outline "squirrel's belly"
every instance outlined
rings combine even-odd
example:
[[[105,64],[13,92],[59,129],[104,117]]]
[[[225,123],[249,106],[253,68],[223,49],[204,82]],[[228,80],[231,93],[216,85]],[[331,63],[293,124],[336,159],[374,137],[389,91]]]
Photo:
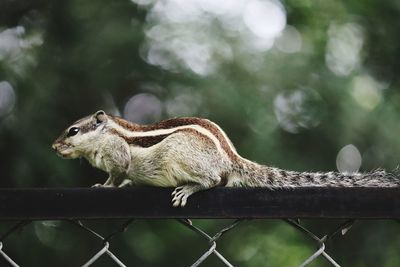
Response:
[[[170,168],[166,169],[153,171],[150,174],[149,172],[145,173],[130,173],[132,174],[128,176],[136,184],[155,186],[162,187],[176,187],[180,185],[184,180],[180,179],[181,175],[182,174],[178,171]]]
[[[176,164],[174,164],[164,168],[163,168],[152,175],[152,179],[148,179],[151,184],[151,185],[155,186],[166,187],[175,187],[192,182],[192,176],[188,173],[180,166]]]
[[[179,185],[176,179],[173,177],[169,175],[156,175],[158,176],[154,176],[152,179],[148,179],[147,178],[146,183],[149,183],[149,185],[163,187],[176,187]]]

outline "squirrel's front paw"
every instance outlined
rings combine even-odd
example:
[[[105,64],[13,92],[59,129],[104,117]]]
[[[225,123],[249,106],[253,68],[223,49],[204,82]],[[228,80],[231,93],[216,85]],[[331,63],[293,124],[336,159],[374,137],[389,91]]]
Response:
[[[97,183],[93,185],[90,187],[95,188],[104,187],[103,184]]]

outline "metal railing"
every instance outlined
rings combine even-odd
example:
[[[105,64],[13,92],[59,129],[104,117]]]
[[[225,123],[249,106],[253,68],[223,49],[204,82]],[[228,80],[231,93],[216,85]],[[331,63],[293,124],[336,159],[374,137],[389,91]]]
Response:
[[[11,220],[18,221],[0,235],[0,256],[11,266],[19,266],[16,260],[7,253],[7,238],[37,220],[63,220],[75,226],[98,241],[99,249],[79,266],[90,266],[103,257],[108,257],[118,266],[127,266],[110,248],[111,239],[125,231],[134,221],[142,219],[172,219],[195,233],[208,244],[206,251],[189,266],[198,266],[211,256],[216,257],[224,266],[234,266],[217,248],[217,242],[240,225],[255,219],[280,219],[315,242],[316,250],[303,263],[299,262],[299,266],[306,266],[321,256],[333,266],[340,266],[334,258],[326,252],[326,241],[347,233],[357,219],[387,219],[399,221],[400,215],[400,188],[305,188],[270,190],[262,188],[245,189],[241,188],[218,188],[196,194],[190,198],[186,208],[172,208],[170,202],[172,189],[152,188],[97,189],[87,188],[63,189],[45,189],[0,189],[0,222]],[[316,235],[299,221],[304,218],[313,219],[340,219],[340,223],[329,232],[321,236]],[[208,233],[198,225],[194,224],[190,218],[216,219],[229,218],[235,220],[212,235]],[[121,218],[123,223],[104,236],[86,224],[82,220],[110,219]]]

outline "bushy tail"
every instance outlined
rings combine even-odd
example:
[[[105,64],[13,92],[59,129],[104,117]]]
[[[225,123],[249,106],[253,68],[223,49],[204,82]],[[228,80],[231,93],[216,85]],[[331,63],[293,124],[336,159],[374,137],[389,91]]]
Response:
[[[261,165],[245,160],[236,168],[234,177],[228,186],[266,187],[276,188],[287,187],[301,187],[305,186],[316,187],[400,187],[400,172],[398,168],[392,172],[387,172],[380,169],[365,173],[350,173],[328,172],[324,173],[318,172],[302,172],[288,171],[276,168]]]

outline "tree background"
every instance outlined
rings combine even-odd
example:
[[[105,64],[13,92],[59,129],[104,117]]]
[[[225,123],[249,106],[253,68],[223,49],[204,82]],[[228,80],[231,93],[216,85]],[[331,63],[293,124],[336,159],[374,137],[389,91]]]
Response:
[[[241,155],[257,162],[297,171],[316,170],[364,171],[382,167],[390,170],[398,166],[400,146],[399,132],[400,3],[387,0],[348,1],[206,0],[132,0],[51,1],[47,0],[1,0],[0,5],[0,115],[1,187],[86,187],[104,180],[107,175],[92,168],[85,162],[60,160],[50,148],[52,141],[74,120],[101,109],[139,123],[148,123],[175,116],[202,116],[215,121],[228,133]],[[313,243],[280,221],[254,221],[245,224],[218,242],[221,252],[237,266],[296,266],[315,251]],[[112,249],[128,266],[189,266],[207,247],[190,232],[172,221],[139,221],[112,243]],[[6,240],[7,253],[23,266],[79,266],[92,255],[99,244],[69,224],[61,222],[36,222]],[[328,251],[344,266],[400,266],[398,225],[394,222],[358,222],[347,235],[328,243]],[[214,232],[227,222],[207,220],[197,222],[208,231]],[[333,226],[332,222],[305,222],[322,234]],[[93,227],[106,233],[117,222],[93,222]],[[94,266],[113,266],[106,256]],[[212,256],[204,266],[222,266]],[[322,258],[309,266],[328,266]]]

